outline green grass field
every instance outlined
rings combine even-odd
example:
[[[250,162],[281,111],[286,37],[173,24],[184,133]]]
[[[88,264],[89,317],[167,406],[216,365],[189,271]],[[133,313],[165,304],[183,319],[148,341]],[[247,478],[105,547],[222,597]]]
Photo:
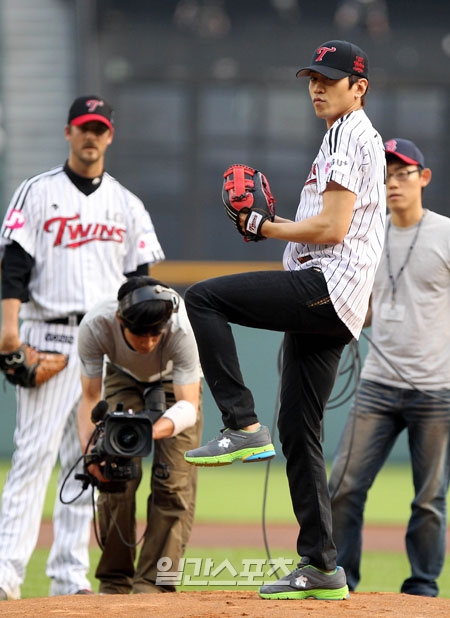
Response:
[[[199,483],[196,521],[201,522],[247,522],[261,527],[267,466],[259,464],[254,466],[237,465],[223,468],[199,469]],[[409,466],[392,465],[382,470],[369,495],[365,518],[366,523],[404,525],[408,519],[412,490]],[[201,575],[196,576],[194,570],[195,560],[210,558],[216,566],[224,564],[227,568],[215,578],[218,583],[230,578],[229,566],[241,573],[246,560],[254,560],[266,564],[267,556],[264,548],[227,548],[227,540],[218,538],[217,546],[214,550],[189,546],[185,557],[187,561],[181,590],[211,589],[211,584],[207,587],[195,584],[203,579]],[[367,551],[363,554],[362,569],[362,580],[358,591],[397,592],[403,579],[409,575],[408,561],[404,552],[383,553]],[[265,517],[268,523],[294,523],[283,465],[271,464],[267,486]],[[49,550],[40,548],[35,551],[29,564],[22,594],[23,598],[44,596],[48,595],[48,580],[45,575],[45,563]],[[146,498],[150,472],[150,467],[146,466],[142,483],[138,493],[138,518],[144,519]],[[50,518],[56,493],[56,471],[51,480],[45,501],[44,518]],[[450,565],[446,564],[440,579],[441,596],[450,598]],[[233,578],[241,589],[256,589],[261,583],[261,578],[254,578],[254,586],[246,574]],[[271,558],[296,559],[294,547],[290,556],[285,550],[269,547]],[[0,487],[4,485],[9,463],[4,461],[0,466]],[[98,560],[100,550],[94,547],[91,551],[91,564],[95,566]],[[97,589],[95,578],[91,576],[92,586]],[[229,588],[224,585],[216,584],[219,589]],[[191,582],[186,584],[186,575],[190,576]]]
[[[261,518],[267,470],[267,466],[263,464],[253,465],[240,465],[213,468],[200,468],[196,516],[197,521],[227,522],[231,521],[258,522]],[[381,471],[370,493],[366,508],[365,518],[368,523],[385,524],[403,524],[409,517],[410,503],[413,496],[411,476],[409,467],[404,465],[391,465]],[[266,517],[268,522],[285,523],[295,522],[291,507],[287,482],[283,466],[279,464],[271,464],[269,468]],[[139,518],[145,518],[145,503],[149,485],[150,466],[146,465],[144,471],[144,477],[138,492],[137,514]],[[56,492],[56,470],[51,478],[44,506],[44,518],[51,518]],[[0,462],[0,489],[3,486],[9,466],[9,462]]]

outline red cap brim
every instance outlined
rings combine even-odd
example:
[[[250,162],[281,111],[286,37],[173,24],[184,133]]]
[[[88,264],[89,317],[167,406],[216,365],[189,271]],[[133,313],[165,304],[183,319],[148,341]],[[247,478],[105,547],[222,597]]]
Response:
[[[417,161],[405,155],[398,152],[399,151],[394,151],[386,150],[386,154],[388,154],[396,157],[400,159],[404,162],[411,165],[417,165],[421,167],[423,166]]]
[[[93,121],[97,121],[101,122],[107,126],[111,131],[113,128],[113,126],[109,120],[103,116],[98,114],[94,114],[86,114],[73,119],[70,122],[71,125],[79,126],[88,122]]]

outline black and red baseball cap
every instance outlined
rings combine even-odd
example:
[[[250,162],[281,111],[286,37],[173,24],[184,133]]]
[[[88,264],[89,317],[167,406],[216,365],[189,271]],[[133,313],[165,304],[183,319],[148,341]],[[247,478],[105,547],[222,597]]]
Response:
[[[89,95],[87,96],[81,96],[74,100],[69,110],[68,120],[68,124],[78,126],[91,121],[98,121],[104,123],[109,129],[113,130],[113,108],[103,99],[96,95]]]
[[[384,143],[386,155],[392,155],[398,158],[405,163],[412,165],[417,165],[423,169],[425,166],[424,156],[417,146],[413,142],[409,140],[398,138],[392,138]]]
[[[360,48],[354,44],[346,41],[338,40],[331,40],[320,45],[315,51],[312,58],[310,66],[301,68],[296,74],[297,78],[309,76],[312,71],[319,73],[330,79],[338,80],[351,75],[355,75],[359,77],[368,79],[368,59],[366,53]]]

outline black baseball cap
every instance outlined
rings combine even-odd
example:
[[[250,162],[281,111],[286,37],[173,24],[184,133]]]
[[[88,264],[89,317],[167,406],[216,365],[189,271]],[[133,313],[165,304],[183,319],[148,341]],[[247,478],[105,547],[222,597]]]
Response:
[[[392,155],[398,158],[405,163],[413,165],[417,165],[422,168],[425,168],[425,163],[423,154],[413,142],[409,140],[398,138],[393,138],[385,142],[384,146],[385,146],[386,155]]]
[[[109,129],[113,129],[113,108],[103,99],[96,95],[89,95],[87,96],[81,96],[74,100],[69,110],[68,123],[73,125],[78,126],[91,121],[98,121],[104,123]]]
[[[352,75],[368,79],[368,60],[367,56],[363,50],[357,46],[349,42],[340,40],[333,40],[324,43],[317,48],[313,55],[310,66],[301,68],[296,74],[297,78],[309,76],[311,71],[317,72],[328,78],[337,80]]]

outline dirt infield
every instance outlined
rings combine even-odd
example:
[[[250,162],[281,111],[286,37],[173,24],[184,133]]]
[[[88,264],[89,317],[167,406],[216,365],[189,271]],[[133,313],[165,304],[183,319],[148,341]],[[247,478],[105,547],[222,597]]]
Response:
[[[84,618],[240,618],[244,617],[259,618],[306,618],[448,618],[450,614],[450,599],[417,597],[391,593],[353,593],[347,601],[317,601],[313,600],[289,601],[261,600],[255,592],[215,592],[183,592],[172,594],[138,595],[130,596],[117,595],[99,596],[68,596],[1,602],[1,618]]]
[[[190,546],[195,547],[215,547],[219,546],[218,539],[226,539],[227,546],[242,547],[264,547],[263,540],[263,533],[261,525],[247,524],[224,524],[195,522],[191,535]],[[365,525],[363,532],[363,544],[365,550],[381,551],[405,551],[404,539],[405,529],[401,526]],[[294,553],[298,531],[297,525],[283,524],[269,524],[266,530],[269,546],[278,549],[286,549]],[[37,544],[42,547],[50,547],[52,540],[52,527],[50,522],[43,522]],[[142,534],[145,526],[141,523],[138,527],[138,539]],[[450,552],[450,529],[447,538],[447,551]],[[91,533],[91,546],[96,545],[95,536]]]
[[[181,592],[173,594],[136,595],[130,596],[118,595],[66,596],[1,602],[0,611],[1,618],[84,618],[240,618],[245,617],[256,618],[364,618],[450,618],[450,599],[421,597],[392,593],[352,593],[347,601],[318,601],[312,600],[292,601],[261,600],[254,591],[226,591],[216,590],[201,592]],[[262,546],[262,532],[259,526],[247,525],[224,525],[195,523],[191,539],[191,545],[201,547],[217,546],[217,538],[225,538],[238,546]],[[365,526],[364,545],[366,549],[400,551],[404,550],[403,531],[402,527]],[[295,545],[297,531],[295,526],[281,525],[269,525],[267,532],[269,544],[278,549],[292,549]],[[51,525],[46,521],[40,530],[39,545],[49,546],[52,536]]]

